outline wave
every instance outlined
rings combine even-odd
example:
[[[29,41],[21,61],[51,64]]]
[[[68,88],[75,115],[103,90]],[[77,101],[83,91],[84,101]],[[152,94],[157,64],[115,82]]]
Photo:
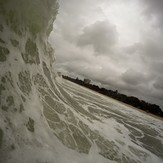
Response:
[[[51,142],[55,141],[52,133],[43,114],[43,106],[42,101],[44,97],[44,93],[41,89],[48,93],[51,87],[54,94],[55,84],[55,80],[56,74],[52,68],[52,65],[55,59],[54,56],[54,52],[48,41],[48,37],[53,28],[53,23],[58,11],[58,2],[55,0],[13,0],[1,0],[0,3],[0,82],[0,107],[1,105],[0,114],[0,162],[4,163],[9,162],[41,162],[50,161],[54,162],[55,158],[53,153],[56,149],[53,147],[57,144]]]
[[[108,101],[103,97],[82,88],[59,78],[53,67],[55,60],[54,51],[48,41],[49,34],[53,29],[53,23],[57,15],[59,6],[57,0],[1,0],[0,5],[0,96],[0,162],[3,163],[58,163],[73,162],[77,163],[88,162],[126,162],[147,162],[150,160],[160,161],[159,157],[162,157],[160,146],[156,147],[156,151],[147,146],[139,146],[142,142],[131,134],[133,131],[139,139],[143,134],[141,130],[135,128],[139,127],[131,123],[127,125],[128,121],[126,114],[132,114],[131,118],[135,113],[131,113],[126,107],[116,104],[112,101]],[[127,134],[132,139],[129,141],[124,138],[124,141],[117,140],[119,134]],[[124,113],[117,110],[117,105],[124,108]],[[110,135],[107,127],[110,123],[110,129],[115,133]],[[137,118],[142,119],[143,115],[136,113]],[[153,123],[158,126],[161,122],[153,120]],[[161,127],[155,136],[161,137],[159,134],[162,129]],[[115,128],[119,126],[124,129],[124,132]],[[161,142],[151,138],[151,140],[158,144]],[[124,142],[128,145],[123,151]],[[148,116],[143,120],[150,121]],[[157,129],[153,129],[148,131],[152,132]],[[130,127],[131,133],[127,133]],[[144,125],[142,128],[146,128]]]

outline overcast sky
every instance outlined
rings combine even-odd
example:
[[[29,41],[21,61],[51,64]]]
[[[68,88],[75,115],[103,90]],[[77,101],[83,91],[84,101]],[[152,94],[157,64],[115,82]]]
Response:
[[[110,89],[116,89],[123,93],[136,96],[143,99],[163,106],[163,0],[81,0],[83,1],[75,0],[59,0],[60,7],[57,19],[54,24],[54,29],[50,37],[50,41],[55,49],[56,60],[55,67],[58,71],[76,76],[82,76],[90,79]]]

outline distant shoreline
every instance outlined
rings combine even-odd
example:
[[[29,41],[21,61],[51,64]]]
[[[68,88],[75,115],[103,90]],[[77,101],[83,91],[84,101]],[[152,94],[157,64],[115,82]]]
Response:
[[[139,111],[146,114],[159,119],[162,120],[163,120],[163,113],[159,106],[155,104],[151,104],[132,96],[127,96],[123,94],[118,93],[118,91],[116,91],[108,90],[104,88],[100,88],[96,85],[93,85],[89,83],[87,83],[83,81],[78,79],[74,79],[67,76],[63,76],[63,78],[79,85],[90,90],[100,94],[101,95],[105,95],[103,96],[108,97],[127,106],[131,106],[130,107]],[[142,108],[137,108],[140,107]],[[126,99],[126,103],[125,101]],[[139,107],[136,107],[137,106]]]
[[[82,87],[90,91],[92,91],[101,95],[105,97],[106,98],[111,98],[112,100],[116,100],[115,101],[127,106],[140,112],[148,115],[154,118],[156,118],[163,121],[163,117],[161,117],[157,115],[153,114],[149,112],[147,112],[138,108],[134,107],[135,106],[130,105],[118,100],[108,96],[95,91],[91,89],[78,84],[69,80],[67,81],[69,81]],[[66,80],[68,79],[64,79]]]

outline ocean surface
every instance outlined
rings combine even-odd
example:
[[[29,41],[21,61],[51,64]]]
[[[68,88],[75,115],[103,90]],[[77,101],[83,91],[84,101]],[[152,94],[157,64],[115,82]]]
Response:
[[[0,3],[0,163],[96,163],[163,163],[163,121],[143,113],[126,105],[70,82],[58,77],[53,65],[55,64],[55,55],[53,49],[48,41],[49,34],[53,29],[53,24],[58,11],[59,6],[57,0],[1,0]]]

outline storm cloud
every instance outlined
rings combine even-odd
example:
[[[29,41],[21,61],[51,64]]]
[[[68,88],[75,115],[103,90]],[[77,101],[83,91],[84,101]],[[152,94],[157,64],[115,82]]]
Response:
[[[84,0],[81,2],[74,0],[60,0],[60,10],[54,25],[54,30],[51,35],[50,40],[55,49],[56,61],[54,68],[61,72],[75,77],[79,76],[88,78],[102,86],[112,89],[116,89],[123,93],[136,96],[153,103],[157,103],[163,107],[163,48],[162,44],[163,40],[163,0],[133,0],[132,2],[129,0]]]
[[[112,51],[113,46],[117,43],[118,34],[114,25],[110,24],[110,22],[106,20],[107,21],[98,21],[93,24],[92,24],[88,26],[83,29],[83,33],[78,37],[78,41],[77,44],[82,47],[83,46],[92,46],[92,47],[94,50],[95,54],[99,55],[102,54],[108,53]]]
[[[162,27],[161,28],[163,27],[163,1],[161,0],[144,0],[141,2],[145,4],[143,5],[146,5],[146,9],[145,12],[147,15],[147,16],[151,17],[156,16],[157,22],[158,20],[158,25]]]

